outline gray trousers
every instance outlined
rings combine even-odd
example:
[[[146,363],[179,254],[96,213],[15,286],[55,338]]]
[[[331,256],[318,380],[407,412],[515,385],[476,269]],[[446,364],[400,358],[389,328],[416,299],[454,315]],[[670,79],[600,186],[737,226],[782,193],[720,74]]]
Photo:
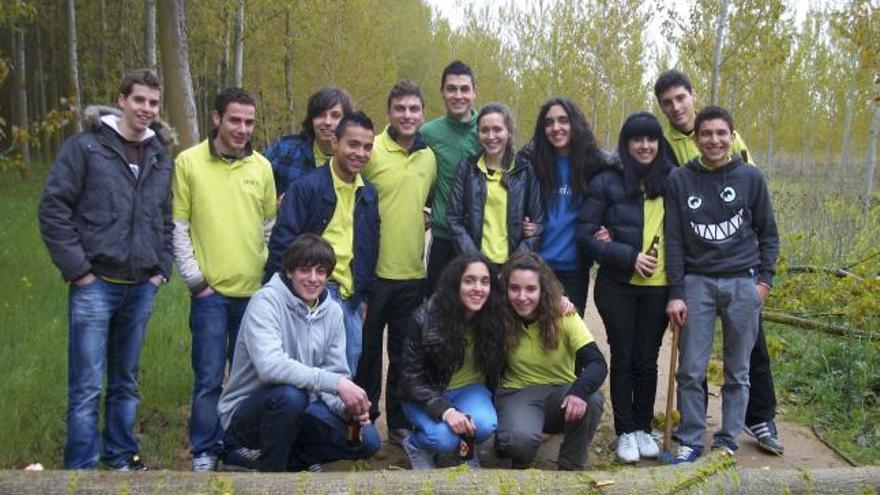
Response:
[[[560,470],[582,470],[586,468],[588,448],[600,422],[603,411],[604,397],[598,390],[587,399],[588,409],[580,420],[566,423],[564,419],[564,410],[560,407],[570,385],[539,385],[520,389],[503,388],[498,390],[495,397],[498,425],[496,432],[496,447],[500,455],[511,458],[513,469],[525,469],[531,467],[541,444],[542,432],[552,434],[564,433],[564,439],[559,450],[557,462]]]
[[[680,443],[700,449],[704,446],[702,436],[706,428],[705,393],[702,383],[705,379],[712,348],[716,318],[721,317],[723,337],[722,425],[714,436],[714,442],[735,447],[737,437],[743,429],[749,396],[749,371],[750,355],[756,341],[761,303],[756,288],[756,280],[750,277],[718,278],[688,273],[684,280],[685,301],[687,308],[686,324],[681,331],[679,346],[680,355],[676,377],[678,388],[678,407],[681,413],[681,422],[676,431],[676,436]]]

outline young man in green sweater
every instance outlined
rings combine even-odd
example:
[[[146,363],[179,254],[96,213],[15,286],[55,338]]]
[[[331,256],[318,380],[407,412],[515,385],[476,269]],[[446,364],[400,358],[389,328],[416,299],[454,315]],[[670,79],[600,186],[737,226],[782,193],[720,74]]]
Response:
[[[421,127],[420,132],[436,156],[437,166],[437,175],[431,209],[431,233],[432,237],[428,262],[428,291],[432,292],[442,270],[454,256],[452,236],[446,218],[447,202],[458,165],[467,157],[479,153],[480,145],[476,130],[477,111],[474,107],[476,92],[474,76],[470,67],[461,61],[457,60],[450,63],[442,73],[440,91],[447,111],[446,115],[428,122]]]

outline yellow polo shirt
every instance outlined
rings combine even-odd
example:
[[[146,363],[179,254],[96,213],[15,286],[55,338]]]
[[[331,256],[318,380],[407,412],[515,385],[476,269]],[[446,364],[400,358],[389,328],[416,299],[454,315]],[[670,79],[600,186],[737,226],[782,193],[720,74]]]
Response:
[[[481,250],[492,262],[501,264],[508,260],[508,252],[507,212],[508,206],[508,191],[502,184],[504,174],[501,170],[490,173],[485,163],[484,156],[480,155],[477,165],[487,179],[487,196],[485,206],[484,204],[481,246]]]
[[[332,155],[325,155],[321,150],[316,140],[315,140],[313,144],[313,154],[315,162],[316,167],[324,166],[331,157],[332,159]]]
[[[353,293],[353,270],[352,266],[353,256],[354,209],[355,205],[356,191],[365,185],[361,176],[357,174],[351,184],[345,182],[338,177],[333,166],[333,158],[331,158],[331,175],[336,197],[336,204],[333,216],[322,234],[323,238],[333,247],[336,259],[336,264],[330,279],[339,284],[341,296],[346,299],[351,297]]]
[[[474,349],[475,337],[473,327],[469,327],[465,335],[466,339],[464,361],[462,365],[453,374],[447,387],[447,390],[452,390],[476,383],[485,383],[485,378],[483,374],[476,365],[474,354]]]
[[[409,153],[391,138],[387,128],[375,138],[372,156],[364,171],[364,177],[376,187],[379,199],[380,229],[380,244],[376,272],[379,277],[394,280],[409,280],[426,278],[426,271],[424,262],[425,240],[424,215],[423,211],[436,177],[436,159],[433,151],[426,146]]]
[[[645,199],[643,212],[643,240],[641,252],[645,252],[649,249],[654,236],[660,236],[660,241],[658,247],[658,263],[651,277],[645,278],[635,272],[630,282],[634,285],[647,286],[666,286],[667,282],[665,269],[664,226],[664,220],[665,210],[662,196],[652,199]]]
[[[670,125],[663,134],[672,149],[678,162],[683,165],[692,159],[701,155],[701,153],[694,138],[693,130],[690,134],[685,134]],[[740,154],[747,163],[752,163],[752,157],[745,143],[735,130],[733,136],[733,140],[730,147],[730,154]]]
[[[520,327],[521,335],[517,346],[511,353],[508,359],[508,368],[502,381],[502,387],[519,389],[536,385],[559,385],[572,383],[577,377],[574,372],[576,351],[595,340],[582,319],[576,312],[557,320],[559,339],[556,349],[546,351],[543,346],[537,321]]]
[[[271,165],[263,156],[256,152],[234,160],[228,160],[211,154],[208,139],[180,153],[176,159],[172,186],[174,219],[189,222],[190,236],[199,268],[208,284],[222,295],[233,297],[248,297],[259,289],[268,252],[265,240],[264,224],[276,216],[277,202]]]

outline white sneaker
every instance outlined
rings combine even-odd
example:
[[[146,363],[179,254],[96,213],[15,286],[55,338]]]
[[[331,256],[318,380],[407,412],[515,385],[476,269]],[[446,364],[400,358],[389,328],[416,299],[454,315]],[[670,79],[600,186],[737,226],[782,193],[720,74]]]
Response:
[[[624,433],[618,437],[618,443],[616,451],[617,456],[623,463],[635,463],[639,461],[640,457],[635,433]]]
[[[192,458],[192,471],[197,472],[203,472],[216,471],[218,463],[218,456],[213,455],[206,452],[204,452]]]
[[[634,433],[639,455],[643,458],[656,458],[659,454],[659,448],[655,440],[650,434],[640,430],[639,430]]]

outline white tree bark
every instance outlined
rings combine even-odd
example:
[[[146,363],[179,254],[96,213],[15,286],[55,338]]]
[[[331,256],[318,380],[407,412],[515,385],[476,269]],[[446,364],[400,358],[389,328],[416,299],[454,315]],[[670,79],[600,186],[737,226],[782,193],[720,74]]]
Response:
[[[82,100],[82,95],[78,68],[77,45],[77,37],[75,0],[66,0],[67,20],[68,54],[69,97],[73,100],[73,107],[76,113],[74,121],[75,128],[77,132],[82,130],[81,116]]]
[[[245,0],[238,0],[235,22],[234,33],[234,47],[233,51],[234,55],[233,66],[233,86],[242,87],[243,83],[243,67],[244,45],[243,37],[244,29],[244,14]]]
[[[872,200],[874,176],[877,160],[877,150],[878,134],[880,134],[880,73],[876,77],[878,92],[873,101],[874,108],[870,131],[869,146],[867,156],[866,193],[864,203],[864,211],[867,212],[871,206]]]
[[[14,68],[15,114],[16,126],[26,133],[29,129],[28,108],[28,99],[26,75],[25,32],[24,28],[16,26],[9,31],[12,38],[14,55]],[[22,140],[18,145],[22,161],[20,171],[22,176],[28,176],[30,167],[30,148],[28,140]]]
[[[154,70],[157,68],[157,49],[156,26],[156,0],[144,0],[144,14],[145,50],[145,62],[147,67]]]
[[[850,63],[851,73],[847,88],[842,143],[842,147],[840,173],[840,178],[841,184],[845,184],[849,180],[850,168],[852,157],[852,130],[855,101],[855,89],[858,70],[858,61],[854,56]]]
[[[722,61],[722,52],[724,37],[724,29],[726,25],[728,13],[729,0],[722,0],[720,4],[721,10],[719,14],[716,29],[714,56],[712,73],[711,96],[711,105],[719,105],[720,77],[720,73]]]
[[[193,146],[199,142],[198,124],[188,52],[188,47],[183,0],[158,0],[157,9],[160,33],[159,40],[161,52],[162,68],[165,79],[164,93],[170,121],[177,131],[181,150]]]

